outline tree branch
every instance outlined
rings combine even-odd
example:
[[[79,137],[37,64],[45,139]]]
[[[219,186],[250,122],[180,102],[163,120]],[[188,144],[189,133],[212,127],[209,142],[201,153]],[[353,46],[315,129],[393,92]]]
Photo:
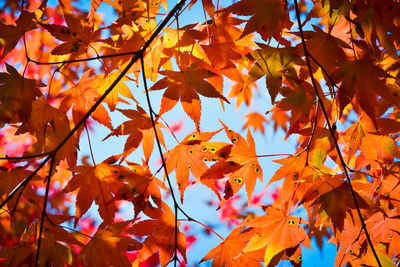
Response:
[[[355,192],[352,186],[350,178],[342,154],[335,136],[335,133],[329,120],[329,116],[328,115],[325,107],[321,99],[318,91],[317,86],[313,73],[307,48],[302,27],[298,5],[297,0],[294,0],[295,7],[297,20],[299,27],[300,34],[307,65],[310,75],[312,84],[314,88],[315,93],[320,104],[322,110],[330,133],[336,149],[344,173],[346,178],[347,183],[351,192],[352,198],[354,203],[356,207],[357,212],[361,222],[361,226],[365,233],[368,243],[371,248],[378,265],[381,267],[382,265],[380,261],[373,245],[364,220],[361,213],[360,206],[357,200]]]

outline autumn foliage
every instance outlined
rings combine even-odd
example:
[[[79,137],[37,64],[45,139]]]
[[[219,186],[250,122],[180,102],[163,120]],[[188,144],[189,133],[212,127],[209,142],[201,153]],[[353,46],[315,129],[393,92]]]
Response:
[[[218,266],[274,266],[285,259],[295,266],[302,266],[302,252],[310,248],[313,238],[321,250],[328,240],[338,248],[334,266],[395,266],[400,260],[400,78],[400,2],[393,0],[262,0],[213,1],[109,0],[74,1],[6,0],[0,6],[0,244],[0,265],[6,266],[124,266],[185,265],[191,258],[189,245],[192,241],[182,222],[202,225],[210,234],[222,238],[218,246],[204,249],[204,258],[195,260]],[[188,187],[201,187],[214,195],[213,201],[221,214],[230,208],[229,220],[223,220],[233,229],[224,239],[215,230],[192,217],[181,206],[189,197]],[[93,137],[93,124],[108,131],[103,141],[123,139],[124,149],[101,162],[96,161],[96,153],[80,151],[80,140]],[[296,136],[296,153],[261,155],[256,150],[265,144],[255,141],[254,135],[274,135],[266,130],[267,123],[288,137]],[[201,113],[206,101],[224,108],[231,105],[248,110],[241,128],[234,129],[230,120],[220,120],[218,127],[208,130],[208,118]],[[190,134],[181,140],[175,137],[172,121],[167,121],[164,115],[180,106],[194,126]],[[257,183],[269,190],[273,182],[277,189],[271,198],[262,200],[253,193]],[[269,93],[271,106],[266,102],[264,109],[249,109],[261,91]],[[195,6],[200,7],[201,15],[186,25],[180,18],[194,10]],[[132,204],[132,219],[121,218],[121,205],[128,202]],[[271,178],[265,174],[272,160],[281,166]],[[232,201],[241,197],[246,204],[241,210],[231,209]],[[114,14],[111,21],[98,11],[100,5]],[[101,220],[95,220],[89,210],[93,205]],[[125,121],[116,124],[112,116],[124,117]],[[175,138],[175,143],[166,142],[166,136]],[[140,162],[131,161],[133,155],[139,156]],[[161,101],[155,100],[154,94],[162,95]]]

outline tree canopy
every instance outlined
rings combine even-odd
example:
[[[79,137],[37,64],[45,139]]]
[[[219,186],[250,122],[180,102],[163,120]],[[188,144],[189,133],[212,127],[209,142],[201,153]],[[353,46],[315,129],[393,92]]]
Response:
[[[204,251],[204,257],[198,260],[216,266],[274,266],[285,259],[295,266],[301,266],[303,249],[311,247],[310,240],[315,239],[319,249],[324,249],[326,238],[338,248],[334,266],[397,266],[400,259],[400,104],[400,2],[393,0],[240,0],[234,1],[186,0],[58,0],[5,0],[0,7],[0,260],[1,266],[182,266],[191,259],[190,244],[194,241],[181,222],[197,224],[222,240],[218,246]],[[214,229],[193,216],[181,206],[189,197],[188,187],[201,187],[212,194],[223,219],[228,208],[230,219],[220,221],[233,229],[225,239]],[[259,148],[267,144],[255,140],[254,135],[270,136],[267,125],[289,137],[296,137],[296,153],[258,154]],[[220,119],[218,127],[210,130],[206,125],[211,118],[203,113],[205,103],[221,106],[221,115],[229,105],[247,111],[241,128],[234,129],[229,119]],[[105,128],[108,134],[103,141],[124,140],[124,149],[98,163],[91,144],[93,126]],[[186,137],[178,139],[174,133],[178,130],[165,116],[180,107],[194,126]],[[269,201],[253,193],[257,183],[266,193],[273,183],[278,186]],[[251,109],[260,92],[267,92],[271,101],[260,109]],[[197,5],[202,13],[187,24],[180,18],[191,13]],[[131,203],[131,219],[121,217],[123,203]],[[264,174],[273,160],[281,167],[270,177]],[[234,199],[242,199],[248,207],[229,210]],[[79,147],[84,138],[89,144],[89,157]],[[98,223],[89,210],[93,205],[100,219]],[[102,14],[98,9],[106,6],[111,14]],[[115,122],[115,116],[124,117],[124,122]],[[131,161],[134,155],[141,161]],[[172,137],[175,143],[165,142]]]

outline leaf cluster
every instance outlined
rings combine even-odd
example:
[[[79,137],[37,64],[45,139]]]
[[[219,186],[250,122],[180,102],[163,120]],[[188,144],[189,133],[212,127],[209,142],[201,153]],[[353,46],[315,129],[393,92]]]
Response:
[[[302,254],[314,237],[321,249],[326,238],[338,247],[334,266],[395,266],[400,258],[400,152],[399,148],[400,118],[400,3],[394,0],[353,1],[337,0],[300,1],[268,0],[240,0],[230,4],[207,0],[178,1],[174,6],[167,0],[92,0],[84,9],[71,0],[60,0],[56,6],[41,0],[19,1],[7,0],[0,8],[0,262],[2,266],[134,266],[184,264],[190,259],[190,235],[181,222],[197,223],[222,239],[221,243],[207,252],[200,262],[211,261],[213,266],[274,266],[286,259],[296,266],[302,266]],[[186,189],[201,186],[214,194],[222,219],[237,223],[228,236],[223,239],[215,230],[190,216],[181,206],[190,197]],[[243,134],[229,127],[234,123],[224,119],[216,129],[204,131],[209,120],[202,112],[206,101],[223,109],[229,104],[247,110],[243,123]],[[108,133],[103,141],[126,136],[124,149],[98,163],[90,141],[93,124],[104,126]],[[272,129],[297,138],[296,153],[259,155],[258,148],[267,145],[252,135],[271,135]],[[184,139],[179,140],[165,118],[179,103],[195,127]],[[256,185],[268,180],[261,196],[275,183],[276,189],[268,201],[253,193]],[[269,94],[272,107],[253,108],[252,104],[261,91]],[[198,6],[204,17],[183,26],[181,18]],[[108,21],[96,10],[103,5],[116,15],[114,21]],[[270,177],[265,177],[272,157],[282,166]],[[90,148],[90,158],[80,151],[79,144],[86,135]],[[132,203],[131,219],[120,218],[124,203]],[[242,198],[241,188],[248,205],[236,210],[232,203]],[[94,203],[101,218],[98,224],[88,211]],[[155,91],[163,92],[158,109],[153,109]],[[128,118],[118,125],[110,118],[121,114]],[[141,162],[131,162],[133,156],[142,157]],[[154,158],[160,158],[161,167],[153,163]],[[262,215],[247,207],[259,208]],[[171,207],[166,204],[168,198],[173,201]],[[176,143],[167,142],[173,137]]]

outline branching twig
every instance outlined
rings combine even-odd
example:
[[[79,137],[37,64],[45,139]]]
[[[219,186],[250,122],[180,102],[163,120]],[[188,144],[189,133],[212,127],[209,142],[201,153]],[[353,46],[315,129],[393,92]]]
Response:
[[[320,97],[315,79],[313,73],[307,48],[302,27],[301,22],[297,0],[294,0],[296,15],[300,33],[301,39],[302,44],[308,68],[310,74],[311,80],[317,99],[320,103],[321,109],[322,110],[330,133],[333,141],[344,172],[349,189],[350,189],[353,201],[356,207],[357,212],[361,222],[361,226],[365,233],[368,243],[371,248],[378,265],[378,266],[382,266],[377,254],[373,245],[369,234],[364,220],[361,213],[360,206],[357,200],[356,195],[351,182],[342,154],[335,136],[335,133],[329,120],[329,117],[324,105]]]
[[[59,144],[41,163],[33,172],[18,185],[12,191],[0,205],[0,209],[15,195],[18,190],[26,186],[29,182],[38,172],[68,141],[75,133],[86,121],[90,116],[116,86],[120,81],[126,74],[136,61],[140,59],[144,52],[150,45],[156,37],[157,37],[168,22],[181,8],[184,4],[186,2],[182,0],[177,4],[175,6],[161,23],[151,36],[139,51],[135,53],[131,60],[128,64],[114,81],[103,94],[96,102],[86,113],[82,118],[75,126]],[[56,64],[68,63],[67,61],[63,61]]]

